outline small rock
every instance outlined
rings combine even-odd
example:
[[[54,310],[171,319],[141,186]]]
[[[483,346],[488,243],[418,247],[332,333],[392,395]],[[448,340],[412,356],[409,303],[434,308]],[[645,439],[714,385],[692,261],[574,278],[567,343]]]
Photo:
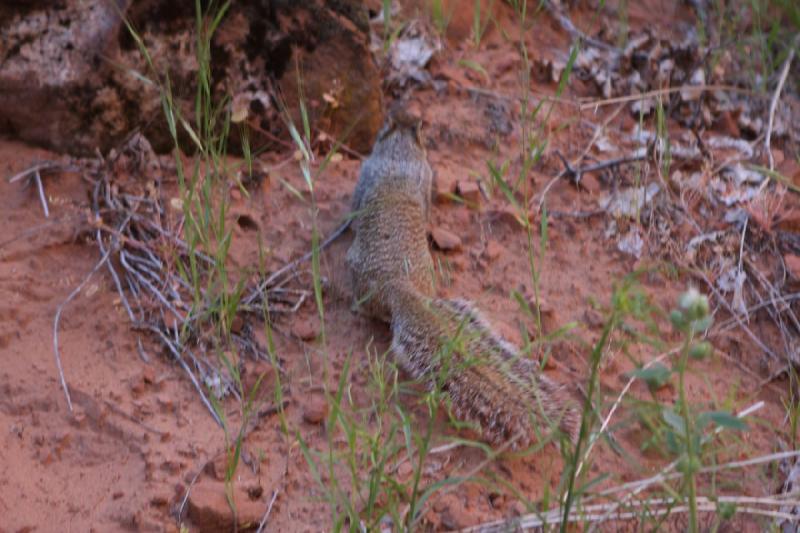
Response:
[[[457,182],[451,173],[445,170],[441,170],[436,173],[433,183],[433,194],[434,200],[438,203],[446,203],[452,200],[454,195],[456,192]]]
[[[225,481],[226,473],[228,462],[228,458],[226,453],[219,453],[213,460],[208,462],[205,467],[205,472],[218,481]]]
[[[776,163],[777,170],[784,176],[788,178],[795,186],[800,186],[800,165],[794,157],[785,158],[781,163]]]
[[[171,460],[165,460],[160,466],[161,470],[170,474],[175,475],[179,474],[181,467],[179,463],[175,461]]]
[[[555,370],[557,367],[555,359],[554,360],[553,355],[552,353],[545,359],[544,360],[544,365],[542,365],[543,369],[549,371]],[[541,362],[540,360],[540,364],[541,366]]]
[[[450,258],[449,263],[450,267],[456,272],[464,272],[467,268],[467,259],[462,255],[455,255]]]
[[[785,158],[783,151],[777,148],[771,148],[771,150],[773,157],[773,161],[776,166],[778,166],[782,164]]]
[[[143,380],[135,379],[131,386],[131,393],[136,397],[140,396],[144,391],[145,388]]]
[[[236,315],[231,322],[231,328],[230,328],[232,333],[237,333],[237,334],[241,332],[244,326],[244,320],[238,315]]]
[[[398,468],[397,474],[399,479],[405,479],[413,473],[413,467],[410,462],[403,462]]]
[[[481,194],[477,183],[473,181],[459,181],[457,185],[457,193],[469,204],[479,206]]]
[[[313,393],[303,405],[303,420],[308,423],[316,425],[322,423],[325,419],[328,413],[328,404],[323,394],[321,393]]]
[[[491,493],[489,496],[489,500],[492,508],[497,509],[503,509],[505,506],[505,501],[506,499],[504,495],[497,493]]]
[[[584,313],[584,321],[590,328],[595,329],[602,328],[605,322],[601,314],[597,311],[593,309],[587,309]]]
[[[469,522],[470,514],[465,507],[459,498],[452,494],[448,494],[441,497],[443,509],[440,513],[442,525],[449,530],[460,530],[470,526]]]
[[[88,417],[85,413],[81,412],[76,409],[73,413],[73,417],[71,422],[74,427],[81,429],[85,429],[88,424]]]
[[[511,207],[506,207],[499,209],[490,211],[488,214],[489,219],[497,225],[504,225],[511,229],[516,230],[524,226],[524,220],[519,217]]]
[[[440,227],[432,229],[431,236],[438,249],[445,251],[456,251],[461,249],[462,243],[461,238],[448,230]]]
[[[784,257],[784,261],[788,270],[792,276],[796,279],[800,279],[800,256],[792,254],[786,254]]]
[[[723,111],[718,118],[716,126],[719,131],[731,137],[736,139],[740,138],[741,134],[737,121],[731,113],[730,111]]]
[[[520,500],[516,500],[509,506],[512,516],[516,516],[519,517],[527,514],[527,510],[524,504]]]
[[[159,394],[156,399],[160,407],[164,410],[169,411],[173,411],[174,404],[172,398],[165,394]]]
[[[505,250],[503,246],[494,240],[490,240],[487,244],[485,248],[484,253],[485,257],[491,262],[497,259]]]
[[[150,385],[155,384],[156,376],[154,368],[151,366],[146,366],[142,371],[142,381],[146,384]]]
[[[230,531],[233,527],[233,515],[225,495],[225,485],[221,482],[204,480],[196,484],[191,490],[188,501],[188,516],[198,531],[204,532],[219,531]],[[259,522],[263,515],[266,504],[261,500],[252,501],[241,487],[235,486],[234,491],[234,500],[240,528],[249,527]]]
[[[157,494],[152,496],[150,502],[152,506],[159,507],[165,507],[169,502],[169,497],[163,494]]]
[[[249,497],[254,500],[260,498],[263,494],[264,491],[262,486],[257,483],[249,486],[246,490]]]
[[[308,317],[300,317],[292,324],[291,331],[294,336],[304,341],[309,341],[315,339],[319,334],[319,319],[316,314]]]
[[[596,196],[601,192],[601,186],[600,182],[596,176],[592,174],[586,174],[581,177],[580,184],[589,194]]]

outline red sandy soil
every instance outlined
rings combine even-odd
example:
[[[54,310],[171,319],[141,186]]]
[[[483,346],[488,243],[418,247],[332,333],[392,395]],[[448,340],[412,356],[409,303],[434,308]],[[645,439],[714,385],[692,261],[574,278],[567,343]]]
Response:
[[[174,515],[190,483],[195,499],[212,508],[225,508],[221,477],[224,438],[184,374],[146,333],[131,330],[108,271],[101,269],[65,309],[58,332],[64,371],[74,406],[70,414],[61,388],[53,355],[53,323],[56,309],[95,266],[100,256],[87,231],[88,186],[77,173],[62,173],[45,179],[51,218],[44,219],[35,189],[1,182],[0,200],[0,406],[0,531],[177,531]],[[519,56],[513,45],[514,24],[505,8],[499,18],[512,34],[511,43],[491,28],[479,50],[452,42],[431,69],[449,80],[443,93],[424,88],[411,95],[411,108],[422,116],[430,139],[429,157],[440,185],[486,175],[486,159],[504,160],[515,155],[520,138],[517,125],[494,153],[483,141],[490,140],[492,98],[471,98],[463,86],[479,86],[512,96],[518,93]],[[555,366],[546,372],[558,381],[575,384],[586,380],[589,345],[599,338],[602,316],[590,302],[608,303],[615,282],[643,264],[618,252],[614,241],[605,237],[606,216],[586,218],[551,217],[541,283],[546,332],[573,321],[581,324],[575,334],[586,343],[564,341],[554,353]],[[472,298],[504,335],[518,343],[521,312],[508,294],[515,289],[532,295],[525,232],[514,220],[500,191],[491,200],[481,199],[477,210],[455,202],[437,201],[430,226],[448,229],[462,239],[461,250],[433,253],[450,274],[441,294]],[[245,440],[245,461],[237,471],[240,513],[260,517],[277,492],[267,531],[328,531],[331,514],[297,444],[288,445],[277,415],[267,413]],[[778,437],[789,440],[783,428],[782,381],[758,389],[760,354],[742,334],[734,331],[727,342],[739,348],[731,355],[719,349],[713,359],[693,365],[688,394],[697,404],[730,397],[736,409],[765,400],[740,449],[743,456],[776,452]],[[247,213],[258,225],[236,227],[232,254],[235,266],[248,267],[258,264],[258,237],[272,254],[271,269],[310,248],[309,208],[279,184],[281,179],[304,191],[300,170],[292,163],[278,167],[248,198],[234,194],[231,218]],[[366,346],[372,341],[380,354],[388,348],[388,328],[351,313],[343,257],[351,238],[348,234],[323,255],[323,273],[328,281],[325,300],[327,347],[333,366],[332,386],[351,351],[352,392],[356,404],[368,403]],[[312,339],[320,328],[311,299],[295,314],[275,318],[277,350],[286,370],[288,423],[315,450],[327,450],[326,427],[303,419],[316,407],[322,383],[321,345]],[[432,497],[423,523],[433,529],[460,528],[525,512],[513,498],[477,484],[464,484],[446,495]],[[593,453],[592,474],[611,474],[608,486],[653,475],[670,460],[654,452],[641,453],[644,432],[634,424],[615,433],[617,441],[639,468],[601,442]],[[487,467],[534,502],[557,484],[563,463],[558,450],[551,445],[531,456],[501,459]],[[329,167],[318,183],[319,228],[326,235],[346,213],[360,162],[347,157]],[[581,152],[592,133],[576,124],[576,111],[559,106],[550,118],[551,145],[543,164],[533,173],[532,192],[539,192],[561,168],[553,149],[572,155]],[[461,447],[433,456],[424,483],[468,472],[485,460],[482,451]],[[580,191],[562,179],[547,194],[551,211],[593,211],[603,185]],[[59,157],[6,139],[0,142],[0,175],[10,176],[39,160]],[[656,303],[669,310],[688,281],[657,272],[643,277],[644,288]],[[633,365],[623,353],[607,353],[600,381],[610,400],[616,396]],[[566,50],[567,38],[554,22],[545,22],[529,48],[535,51]],[[783,480],[763,474],[737,477],[739,494],[770,495]],[[474,71],[457,66],[461,57],[480,62],[490,75],[490,84]],[[271,368],[264,362],[247,361],[246,380]],[[443,420],[437,426],[436,445],[455,433]],[[673,385],[657,392],[661,402],[673,402],[677,391]],[[763,523],[737,518],[737,529],[758,530]],[[424,423],[426,411],[407,398],[401,399]],[[632,397],[651,398],[644,384],[634,384]],[[647,360],[658,352],[636,349],[633,355]],[[288,156],[264,155],[267,167]],[[614,124],[627,130],[631,120],[620,117]],[[663,527],[680,530],[683,522],[672,520]],[[585,118],[600,124],[605,117],[586,114]],[[235,420],[236,402],[224,404]],[[406,481],[411,472],[400,469],[397,476]],[[259,320],[249,318],[256,330],[263,329]],[[552,84],[534,88],[552,93]]]

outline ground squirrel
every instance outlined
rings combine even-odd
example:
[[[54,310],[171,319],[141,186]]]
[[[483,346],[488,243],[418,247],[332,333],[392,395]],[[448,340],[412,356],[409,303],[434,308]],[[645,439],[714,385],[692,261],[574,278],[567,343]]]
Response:
[[[390,323],[393,335],[392,349],[401,367],[430,386],[440,383],[457,417],[476,423],[485,439],[496,444],[514,439],[513,447],[528,444],[537,435],[548,433],[550,428],[558,427],[574,440],[577,428],[577,413],[564,389],[542,375],[534,361],[521,357],[515,347],[493,332],[488,324],[470,302],[434,298],[434,270],[426,235],[430,198],[432,173],[419,134],[418,122],[404,114],[394,114],[379,135],[372,153],[363,163],[353,201],[355,239],[347,253],[346,260],[352,279],[355,304],[362,313]]]

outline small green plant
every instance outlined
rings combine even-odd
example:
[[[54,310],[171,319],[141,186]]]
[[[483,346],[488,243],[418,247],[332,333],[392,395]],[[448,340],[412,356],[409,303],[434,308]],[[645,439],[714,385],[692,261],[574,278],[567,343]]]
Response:
[[[787,413],[787,419],[789,420],[790,438],[790,449],[797,449],[797,432],[800,425],[800,397],[798,397],[798,378],[796,370],[791,366],[789,370],[790,376],[789,398],[784,401],[784,407]]]
[[[697,24],[701,43],[713,50],[710,67],[712,70],[725,55],[731,56],[741,72],[742,77],[747,77],[751,87],[757,90],[768,90],[774,74],[778,71],[792,48],[800,46],[800,40],[796,37],[800,31],[800,4],[793,0],[753,0],[746,2],[727,3],[723,2],[709,2],[707,11],[699,13]]]
[[[450,23],[455,10],[458,4],[457,2],[452,2],[452,4],[449,8],[445,5],[449,3],[444,0],[428,0],[428,8],[431,19],[437,32],[442,36],[444,36]]]
[[[658,97],[656,105],[656,130],[657,154],[660,161],[660,167],[661,173],[665,180],[669,179],[671,162],[671,149],[669,133],[667,127],[666,118],[662,98]]]
[[[686,384],[690,361],[706,359],[712,354],[712,346],[708,341],[697,339],[713,324],[707,298],[692,288],[681,295],[677,306],[670,314],[670,320],[673,326],[683,337],[674,366],[671,371],[662,366],[655,370],[645,369],[634,372],[635,376],[650,382],[655,378],[660,382],[666,382],[671,374],[676,374],[678,379],[678,398],[673,406],[661,406],[661,416],[665,425],[663,435],[667,450],[677,458],[677,469],[683,476],[683,482],[679,490],[689,507],[689,531],[698,532],[698,493],[696,475],[702,469],[704,451],[710,451],[708,447],[719,428],[742,430],[748,428],[744,422],[727,411],[698,411],[689,401]],[[716,431],[706,432],[712,426]]]
[[[696,431],[702,426],[694,417],[686,395],[685,377],[690,356],[693,359],[702,359],[710,356],[711,346],[707,341],[694,341],[695,335],[704,332],[711,326],[712,320],[707,298],[691,288],[680,297],[678,308],[673,310],[670,315],[673,326],[684,335],[683,345],[678,359],[677,372],[679,376],[679,397],[675,408],[665,408],[663,412],[664,419],[671,429],[666,436],[667,441],[673,452],[681,454],[678,469],[684,476],[689,508],[689,530],[694,533],[698,530],[697,513],[697,492],[695,475],[701,468],[699,453],[700,442]]]
[[[239,429],[233,432],[219,396],[224,390],[212,390],[209,396],[212,407],[222,425],[227,461],[225,475],[225,495],[236,521],[236,506],[233,495],[233,483],[247,426],[258,408],[259,393],[264,374],[260,375],[248,392],[241,379],[237,349],[231,334],[233,321],[239,312],[247,274],[242,272],[232,274],[228,269],[228,258],[234,232],[227,224],[231,178],[237,168],[228,164],[228,143],[232,130],[230,98],[215,95],[212,77],[211,46],[213,35],[227,13],[230,3],[209,2],[204,9],[198,0],[195,4],[196,57],[197,61],[196,86],[193,117],[185,117],[175,99],[169,72],[157,73],[151,56],[143,41],[130,23],[126,21],[128,29],[158,84],[163,111],[174,146],[173,150],[178,180],[179,203],[183,216],[183,236],[188,248],[185,261],[176,256],[175,265],[193,297],[191,310],[182,322],[182,343],[211,329],[212,348],[233,384],[232,394],[239,400]],[[244,160],[241,166],[252,169],[251,153],[246,128],[240,131]],[[193,162],[188,169],[184,162],[183,153],[193,153]],[[271,341],[269,353],[278,368]],[[189,146],[183,146],[188,138]]]
[[[622,0],[616,10],[618,15],[619,29],[617,32],[617,48],[624,49],[627,43],[629,35],[629,9],[628,0]]]
[[[563,488],[560,530],[565,532],[569,523],[568,519],[572,508],[579,501],[589,488],[598,482],[599,478],[582,482],[586,471],[584,467],[593,443],[591,436],[591,427],[603,400],[599,395],[599,370],[604,351],[613,333],[624,324],[628,317],[640,318],[650,310],[646,302],[647,298],[640,289],[636,281],[636,273],[626,277],[613,293],[610,308],[599,339],[594,345],[589,360],[590,365],[586,388],[586,396],[581,412],[581,422],[577,441],[573,447],[562,447],[565,465],[562,481]]]
[[[396,368],[387,361],[388,352],[379,354],[367,347],[369,401],[367,405],[356,405],[348,393],[350,376],[350,357],[345,363],[337,387],[328,397],[330,409],[326,424],[328,431],[328,442],[325,450],[312,450],[301,436],[297,435],[302,451],[315,479],[322,489],[330,506],[334,531],[348,530],[375,530],[388,523],[404,530],[417,518],[417,511],[432,492],[430,488],[423,491],[420,484],[422,470],[431,442],[433,423],[438,402],[426,398],[424,402],[434,410],[425,430],[421,431],[411,417],[397,401],[402,389]],[[411,480],[402,481],[396,476],[397,469],[407,463],[412,465]],[[335,444],[337,439],[343,442],[343,446]]]
[[[474,0],[473,7],[472,34],[473,45],[477,48],[479,47],[484,34],[489,25],[492,20],[492,12],[494,5],[494,0],[489,0],[488,7],[486,14],[482,13],[482,0]]]

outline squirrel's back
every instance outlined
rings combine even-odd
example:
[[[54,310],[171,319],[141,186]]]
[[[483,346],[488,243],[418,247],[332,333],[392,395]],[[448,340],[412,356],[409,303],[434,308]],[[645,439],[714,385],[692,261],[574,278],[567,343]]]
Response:
[[[432,175],[420,137],[419,122],[402,113],[394,113],[380,132],[372,153],[363,163],[353,198],[353,227],[355,238],[347,253],[346,262],[350,270],[356,305],[362,313],[388,322],[390,318],[386,283],[391,280],[406,279],[423,294],[433,294],[434,273],[433,262],[428,249],[426,230],[429,215]]]
[[[345,258],[351,273],[352,283],[357,308],[364,314],[389,322],[390,318],[390,301],[393,296],[391,282],[403,281],[422,295],[432,295],[434,290],[434,268],[432,258],[429,252],[425,229],[426,221],[422,207],[407,183],[402,180],[387,179],[379,182],[365,195],[361,212],[354,220],[355,238]]]

